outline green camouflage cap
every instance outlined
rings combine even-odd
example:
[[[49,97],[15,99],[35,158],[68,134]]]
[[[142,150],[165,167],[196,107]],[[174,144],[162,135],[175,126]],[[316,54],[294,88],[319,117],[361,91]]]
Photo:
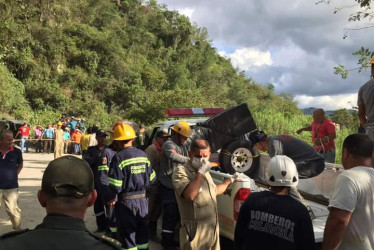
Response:
[[[59,196],[81,198],[87,196],[94,188],[94,177],[91,169],[87,162],[74,156],[64,156],[56,159],[50,162],[47,167],[43,175],[42,182],[42,191],[52,196]]]

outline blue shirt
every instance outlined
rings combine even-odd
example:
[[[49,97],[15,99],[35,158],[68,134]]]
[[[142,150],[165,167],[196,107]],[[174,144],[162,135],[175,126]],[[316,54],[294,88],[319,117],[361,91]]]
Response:
[[[76,129],[77,121],[72,121],[68,123],[68,127],[71,129]]]
[[[22,153],[20,149],[12,147],[10,147],[10,149],[4,154],[0,153],[0,189],[11,189],[18,188],[18,176],[17,172],[18,168],[18,164],[20,164],[23,162]]]
[[[51,129],[45,129],[43,133],[44,134],[44,138],[48,139],[52,139],[54,134],[54,129],[50,128]]]
[[[64,140],[68,140],[70,137],[70,133],[68,132],[64,132]]]

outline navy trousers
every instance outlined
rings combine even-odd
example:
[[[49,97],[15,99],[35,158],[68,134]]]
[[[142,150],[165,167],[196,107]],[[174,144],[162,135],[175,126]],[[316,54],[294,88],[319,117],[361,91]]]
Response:
[[[124,200],[117,202],[115,206],[116,223],[117,231],[117,240],[121,242],[123,249],[129,249],[137,247],[137,249],[148,249],[149,234],[148,227],[149,229],[148,216],[148,198],[139,198],[141,199]]]
[[[174,238],[175,236],[175,229],[180,217],[178,207],[175,196],[175,190],[168,188],[161,184],[160,183],[158,191],[161,198],[163,215],[162,220],[162,245],[165,247],[171,247],[175,246]]]

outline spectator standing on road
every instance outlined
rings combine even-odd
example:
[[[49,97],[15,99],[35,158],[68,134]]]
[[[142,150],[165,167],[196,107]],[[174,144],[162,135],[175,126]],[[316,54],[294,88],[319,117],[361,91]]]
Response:
[[[31,249],[46,250],[74,249],[85,250],[98,250],[121,249],[119,242],[104,236],[98,236],[89,232],[85,225],[84,220],[88,207],[93,205],[97,195],[94,186],[93,174],[88,165],[85,161],[74,156],[64,156],[51,161],[48,165],[42,177],[42,186],[38,193],[38,199],[42,207],[46,209],[47,215],[39,225],[33,230],[26,230],[18,232],[11,232],[0,237],[0,249],[15,250]]]
[[[234,241],[236,250],[257,249],[264,249],[311,250],[315,250],[315,242],[312,222],[307,210],[301,203],[289,195],[290,191],[290,187],[295,187],[298,182],[298,173],[294,162],[288,157],[284,155],[275,155],[270,161],[266,171],[266,177],[267,181],[270,186],[270,191],[266,191],[251,193],[240,209],[235,231]]]
[[[21,135],[21,140],[20,144],[22,153],[24,153],[25,152],[25,148],[26,146],[26,153],[30,152],[29,151],[29,142],[30,132],[30,128],[29,128],[27,123],[24,123],[18,130],[17,134],[16,134],[15,138],[18,138],[19,135]]]
[[[108,205],[115,206],[115,210],[117,233],[117,239],[121,242],[124,249],[148,249],[149,234],[148,229],[148,201],[146,197],[146,190],[155,179],[155,174],[144,152],[132,146],[132,144],[136,136],[134,129],[129,124],[121,123],[114,128],[113,135],[113,140],[118,142],[122,148],[112,159],[110,164],[109,179],[110,195]],[[114,200],[117,195],[118,201]]]
[[[216,196],[222,194],[232,182],[238,178],[241,174],[235,174],[233,180],[227,179],[219,185],[215,185],[209,171],[211,167],[209,160],[210,154],[210,145],[206,140],[198,139],[191,143],[188,162],[184,164],[179,164],[173,171],[172,178],[181,219],[180,238],[180,249],[185,250],[189,249],[196,250],[204,249],[205,250],[212,249],[220,250],[219,237],[218,214]]]
[[[73,144],[74,148],[74,154],[78,155],[79,154],[81,153],[80,143],[81,139],[83,136],[82,132],[78,129],[75,129],[72,134],[71,137],[72,141],[74,145]]]
[[[159,182],[157,179],[149,188],[147,191],[147,195],[149,200],[149,211],[148,215],[149,219],[149,223],[150,239],[155,240],[153,241],[159,242],[160,240],[157,235],[157,222],[161,214],[161,202],[158,190]],[[160,162],[162,151],[162,146],[165,141],[169,139],[170,136],[166,130],[162,130],[157,132],[155,142],[151,145],[147,147],[145,151],[153,169],[157,172],[159,172],[160,166]]]
[[[72,133],[76,128],[76,126],[78,122],[74,116],[71,116],[71,118],[67,125],[68,125],[69,129],[70,129],[71,135],[72,137]]]
[[[163,215],[162,220],[162,242],[163,248],[173,250],[180,244],[174,242],[176,227],[179,221],[179,213],[172,181],[172,175],[174,168],[180,164],[186,164],[189,159],[188,155],[187,140],[190,137],[191,129],[188,123],[184,121],[179,121],[171,127],[172,131],[171,140],[166,141],[163,145],[159,171],[157,172],[157,177],[160,182],[159,189],[159,194],[161,198]]]
[[[312,148],[310,145],[303,141],[288,135],[280,135],[268,136],[262,131],[255,130],[250,134],[250,138],[254,145],[254,147],[261,151],[265,151],[269,153],[270,157],[274,157],[276,155],[285,155],[292,159],[296,165],[298,173],[300,179],[304,179],[311,178],[320,174],[324,170],[325,166],[324,157]],[[312,218],[315,218],[313,212],[302,196],[301,196],[296,187],[292,186],[291,189],[291,195],[303,203],[308,209]]]
[[[22,152],[18,148],[12,147],[13,141],[13,132],[10,130],[6,130],[4,129],[0,131],[0,207],[3,200],[4,202],[7,213],[9,216],[14,230],[20,230],[21,220],[21,211],[18,205],[19,193],[18,176],[23,167],[23,163]]]
[[[297,130],[298,135],[303,131],[312,131],[312,140],[314,149],[325,157],[325,162],[335,163],[335,144],[334,140],[336,137],[335,124],[330,120],[325,117],[325,113],[323,109],[316,109],[313,113],[313,120],[310,126],[305,127]]]
[[[44,144],[44,153],[50,153],[51,151],[52,146],[52,142],[54,135],[54,128],[53,130],[52,125],[49,124],[45,130],[43,132],[42,137]]]
[[[137,135],[137,137],[135,141],[136,144],[135,145],[140,149],[145,150],[145,147],[149,139],[149,137],[146,132],[146,128],[145,125],[141,124],[139,127],[139,131]]]
[[[41,153],[43,149],[42,144],[42,139],[41,141],[43,130],[43,129],[40,125],[36,125],[33,130],[34,130],[35,137],[34,138],[36,139],[35,146],[35,152],[37,153]]]
[[[374,249],[374,234],[373,230],[374,226],[373,220],[374,216],[374,172],[371,159],[373,152],[373,143],[367,135],[361,134],[351,134],[343,141],[342,164],[345,170],[336,179],[332,196],[329,203],[330,213],[327,220],[324,234],[323,249],[331,249],[368,250]]]
[[[84,155],[86,152],[89,146],[89,141],[92,134],[92,128],[88,128],[87,130],[87,134],[84,134],[82,138],[81,139],[80,146],[82,151],[82,155]]]
[[[55,130],[54,137],[55,144],[54,153],[54,159],[55,159],[62,156],[63,155],[64,147],[64,132],[61,128],[62,124],[62,122],[58,122],[57,125],[57,129]]]
[[[91,128],[91,131],[92,133],[89,138],[89,146],[88,144],[89,148],[91,146],[96,146],[98,143],[96,139],[96,135],[94,134],[99,130],[97,129],[94,130],[92,126]]]
[[[107,165],[108,159],[104,152],[107,147],[106,142],[107,133],[103,130],[96,131],[96,136],[98,143],[98,145],[90,147],[87,150],[83,155],[83,159],[88,162],[94,174],[95,186],[96,191],[97,189],[98,196],[95,202],[94,207],[94,213],[95,213],[97,228],[98,226],[97,232],[104,232],[109,229],[108,220],[108,212],[109,208],[104,201],[104,194],[108,194],[103,192],[103,188],[106,188],[110,183],[106,183],[106,186],[101,186],[101,176],[100,172],[104,171],[108,172],[109,168]],[[115,152],[108,157],[112,158]],[[106,181],[108,182],[108,178],[106,174]]]
[[[374,141],[374,56],[373,56],[370,62],[371,66],[371,79],[360,88],[358,94],[358,116],[360,121],[360,125],[365,128],[365,131],[372,141]]]
[[[65,154],[70,153],[69,150],[70,136],[70,132],[68,127],[65,127],[64,130],[64,152]]]

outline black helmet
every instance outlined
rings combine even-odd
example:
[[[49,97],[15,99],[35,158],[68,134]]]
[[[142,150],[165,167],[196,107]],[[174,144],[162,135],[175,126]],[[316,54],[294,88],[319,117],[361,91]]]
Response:
[[[264,140],[266,137],[267,136],[265,132],[255,129],[257,130],[255,130],[251,132],[250,131],[249,138],[253,144],[253,145]]]

